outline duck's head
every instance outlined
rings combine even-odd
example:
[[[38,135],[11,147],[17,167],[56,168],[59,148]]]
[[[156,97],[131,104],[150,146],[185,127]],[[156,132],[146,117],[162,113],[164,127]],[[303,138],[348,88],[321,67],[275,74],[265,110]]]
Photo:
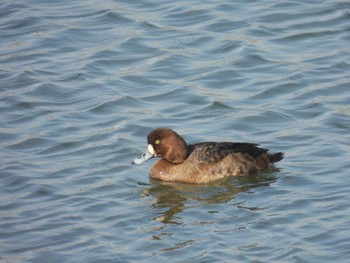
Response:
[[[174,131],[170,129],[166,128],[159,128],[154,130],[149,133],[147,138],[148,144],[147,148],[144,153],[133,161],[134,164],[139,164],[145,161],[154,157],[158,157],[162,159],[166,160],[172,163],[177,164],[181,163],[187,158],[188,152],[187,145],[183,138]]]

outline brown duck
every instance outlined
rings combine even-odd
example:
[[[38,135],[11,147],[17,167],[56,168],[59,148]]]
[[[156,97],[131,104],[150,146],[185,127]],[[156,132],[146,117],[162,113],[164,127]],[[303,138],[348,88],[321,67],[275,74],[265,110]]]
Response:
[[[154,157],[162,158],[152,166],[150,173],[150,177],[156,179],[166,181],[173,181],[191,183],[206,183],[221,179],[230,176],[246,176],[264,170],[276,162],[282,160],[284,156],[282,152],[271,154],[267,149],[261,148],[256,144],[251,143],[231,142],[204,142],[187,145],[184,139],[173,130],[165,128],[159,128],[150,132],[147,138],[148,142],[148,146],[145,152],[138,158],[133,161],[134,164],[139,164]]]

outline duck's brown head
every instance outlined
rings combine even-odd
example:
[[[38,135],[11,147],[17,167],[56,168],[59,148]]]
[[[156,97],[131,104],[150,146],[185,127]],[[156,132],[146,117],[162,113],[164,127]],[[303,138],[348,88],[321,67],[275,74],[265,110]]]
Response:
[[[145,152],[139,158],[135,159],[133,163],[138,164],[143,162],[149,159],[154,157],[158,157],[166,160],[172,163],[177,164],[182,163],[186,159],[188,154],[187,145],[183,138],[174,131],[170,129],[166,128],[159,128],[154,130],[149,133],[147,138],[148,146]]]

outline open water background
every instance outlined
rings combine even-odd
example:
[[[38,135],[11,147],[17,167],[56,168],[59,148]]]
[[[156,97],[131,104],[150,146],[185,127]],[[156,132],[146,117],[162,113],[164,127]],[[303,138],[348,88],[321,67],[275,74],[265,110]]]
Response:
[[[0,225],[0,262],[308,262],[349,262],[350,248],[350,2],[346,0],[232,1],[227,0],[189,1],[117,1],[107,0],[69,1],[3,0],[0,4]],[[278,170],[244,178],[232,178],[207,185],[168,184],[149,180],[148,171],[153,161],[135,167],[129,163],[146,148],[146,134],[155,127],[171,127],[191,143],[202,141],[243,141],[259,143],[273,152],[284,151],[286,158],[276,165]]]

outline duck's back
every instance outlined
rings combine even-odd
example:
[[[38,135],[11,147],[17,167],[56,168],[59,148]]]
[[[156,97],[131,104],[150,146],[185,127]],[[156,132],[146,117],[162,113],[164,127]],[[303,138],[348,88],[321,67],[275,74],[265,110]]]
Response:
[[[203,142],[189,145],[189,149],[190,155],[195,155],[200,162],[210,162],[208,163],[218,162],[224,158],[228,155],[236,154],[239,153],[246,154],[254,158],[256,158],[261,155],[268,152],[268,150],[260,147],[256,144],[251,143],[219,142],[220,143],[214,142]]]
[[[188,158],[191,163],[195,163],[198,170],[212,171],[210,173],[221,177],[225,177],[231,175],[245,176],[268,168],[271,164],[280,160],[283,158],[283,153],[270,154],[267,149],[261,148],[256,144],[250,143],[245,143],[223,142],[218,143],[214,142],[205,142],[189,145],[190,153]]]

